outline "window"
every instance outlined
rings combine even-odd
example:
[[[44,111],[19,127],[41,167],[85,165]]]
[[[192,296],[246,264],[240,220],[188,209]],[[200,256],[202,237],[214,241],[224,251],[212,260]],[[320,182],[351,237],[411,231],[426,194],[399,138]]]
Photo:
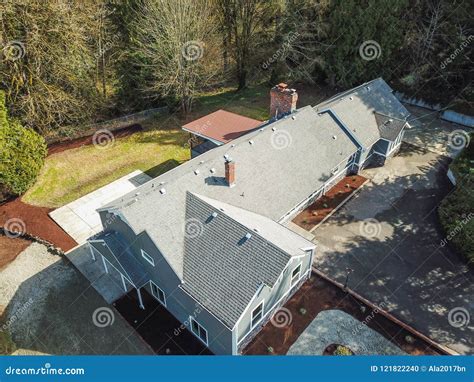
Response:
[[[263,316],[263,301],[252,311],[251,322],[251,329],[252,329],[262,320]]]
[[[207,347],[208,343],[208,337],[207,330],[202,327],[194,318],[190,317],[191,326],[191,330]]]
[[[294,286],[297,281],[298,281],[300,277],[301,267],[301,263],[293,270],[291,278],[291,286]]]
[[[152,295],[161,303],[165,306],[166,306],[166,300],[165,293],[155,284],[151,281],[150,282]]]
[[[153,266],[155,266],[155,263],[153,258],[143,250],[141,250],[142,257]]]

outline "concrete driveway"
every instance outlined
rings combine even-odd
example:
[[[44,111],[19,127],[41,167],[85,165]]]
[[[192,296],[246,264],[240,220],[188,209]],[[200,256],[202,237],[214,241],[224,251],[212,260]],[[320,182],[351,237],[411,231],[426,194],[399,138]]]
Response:
[[[462,353],[474,353],[473,323],[471,319],[474,309],[472,297],[474,293],[472,272],[461,258],[448,246],[441,245],[444,235],[438,224],[437,206],[452,188],[445,173],[450,159],[437,153],[405,145],[403,151],[383,167],[367,170],[362,174],[371,180],[361,191],[359,195],[348,203],[323,225],[313,232],[316,242],[319,246],[314,262],[315,266],[333,278],[344,283],[349,268],[353,270],[349,277],[349,287],[440,343]]]

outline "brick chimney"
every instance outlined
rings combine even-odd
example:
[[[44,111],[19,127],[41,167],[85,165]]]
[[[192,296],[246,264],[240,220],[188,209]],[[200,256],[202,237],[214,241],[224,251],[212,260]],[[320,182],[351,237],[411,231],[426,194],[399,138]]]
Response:
[[[289,89],[287,84],[281,83],[272,88],[270,92],[271,101],[270,102],[270,119],[278,119],[295,111],[298,98],[298,95],[295,89]]]
[[[229,187],[231,187],[235,186],[235,162],[231,160],[226,160],[225,165],[225,178],[227,183]]]

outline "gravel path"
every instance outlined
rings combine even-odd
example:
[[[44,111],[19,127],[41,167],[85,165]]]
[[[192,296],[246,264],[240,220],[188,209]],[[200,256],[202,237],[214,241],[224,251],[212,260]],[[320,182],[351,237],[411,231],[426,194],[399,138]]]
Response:
[[[320,313],[305,330],[291,347],[287,354],[290,355],[322,355],[325,348],[332,344],[344,345],[351,349],[357,355],[406,355],[404,352],[384,337],[359,321],[347,313],[337,310],[328,310]]]
[[[31,352],[55,354],[152,354],[150,348],[125,321],[111,305],[107,304],[84,277],[64,258],[50,254],[43,245],[33,243],[11,263],[0,271],[0,303],[5,309],[0,326],[0,330],[8,330],[18,348]]]

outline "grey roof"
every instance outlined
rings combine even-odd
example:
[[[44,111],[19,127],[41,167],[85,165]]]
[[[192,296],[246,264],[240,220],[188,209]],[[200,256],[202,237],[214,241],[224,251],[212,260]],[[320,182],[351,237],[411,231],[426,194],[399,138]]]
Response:
[[[183,275],[183,258],[186,191],[197,193],[258,214],[277,222],[288,212],[322,186],[335,168],[359,149],[328,114],[318,115],[310,105],[298,110],[293,114],[203,154],[167,172],[101,209],[118,213],[137,234],[145,230],[181,279]],[[236,183],[234,187],[228,187],[224,181],[224,154],[228,155],[235,161]]]
[[[380,137],[391,141],[395,141],[401,131],[407,122],[404,120],[397,119],[375,112],[375,116],[378,127],[380,133]]]
[[[143,286],[150,278],[150,277],[146,270],[133,254],[125,238],[119,232],[110,232],[97,235],[89,243],[95,247],[108,261],[134,284],[134,286],[139,287]]]
[[[272,220],[242,209],[203,196],[187,193],[186,202],[186,223],[188,227],[184,242],[184,277],[183,288],[212,313],[218,317],[230,328],[234,326],[257,291],[262,284],[272,287],[285,268],[292,256],[305,255],[304,249],[315,248],[313,244]]]
[[[385,131],[379,129],[379,123],[377,122],[375,112],[382,114],[389,118],[406,121],[410,114],[394,95],[392,90],[383,79],[379,78],[339,94],[317,105],[315,108],[318,112],[329,109],[346,125],[362,144],[364,148],[369,147],[379,139],[384,137],[383,134],[387,137],[392,135],[385,135]]]

